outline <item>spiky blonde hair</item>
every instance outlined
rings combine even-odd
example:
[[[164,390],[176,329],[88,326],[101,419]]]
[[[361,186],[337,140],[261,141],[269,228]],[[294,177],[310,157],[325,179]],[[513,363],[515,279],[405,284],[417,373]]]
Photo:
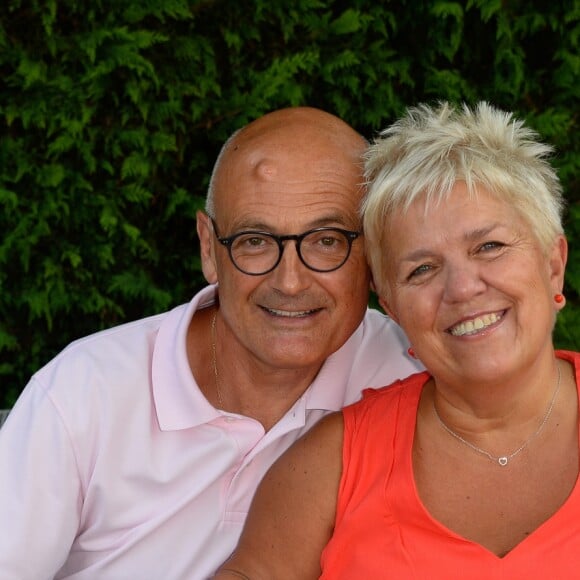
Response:
[[[408,109],[405,115],[382,132],[369,148],[365,156],[365,177],[368,188],[362,207],[363,221],[368,257],[378,291],[382,294],[385,281],[384,266],[388,249],[386,238],[390,220],[397,211],[405,211],[418,197],[424,197],[427,206],[439,203],[446,198],[457,181],[465,182],[470,195],[476,196],[478,185],[517,209],[532,229],[546,252],[557,235],[563,233],[562,214],[564,205],[561,185],[555,171],[548,161],[553,152],[552,147],[539,141],[537,133],[513,117],[512,113],[502,111],[480,101],[473,110],[465,105],[458,109],[444,101],[434,107],[424,104]]]

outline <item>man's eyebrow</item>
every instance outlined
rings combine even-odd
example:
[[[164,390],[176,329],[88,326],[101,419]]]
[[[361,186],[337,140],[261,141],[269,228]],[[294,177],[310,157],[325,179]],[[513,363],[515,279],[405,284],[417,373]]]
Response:
[[[332,216],[326,216],[315,219],[304,226],[302,231],[306,231],[322,227],[332,227],[334,226],[349,229],[357,226],[355,226],[350,224],[348,220],[343,216],[334,215]],[[297,234],[301,232],[280,232],[270,224],[260,221],[248,221],[250,220],[236,223],[232,226],[235,231],[257,231],[287,234]]]
[[[331,216],[325,216],[313,221],[310,225],[314,228],[319,227],[333,226],[337,225],[340,227],[352,227],[352,223],[356,222],[357,218],[350,220],[343,215],[333,215]]]

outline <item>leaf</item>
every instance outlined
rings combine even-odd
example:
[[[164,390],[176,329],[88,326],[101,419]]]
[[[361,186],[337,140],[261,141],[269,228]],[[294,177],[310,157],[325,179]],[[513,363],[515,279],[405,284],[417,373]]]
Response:
[[[330,29],[332,33],[339,35],[344,35],[353,33],[357,31],[361,28],[360,15],[359,11],[352,9],[348,9],[330,24]]]

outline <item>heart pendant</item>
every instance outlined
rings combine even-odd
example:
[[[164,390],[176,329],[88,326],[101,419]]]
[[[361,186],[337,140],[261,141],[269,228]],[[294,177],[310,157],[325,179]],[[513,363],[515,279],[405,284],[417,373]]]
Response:
[[[498,462],[500,466],[506,466],[508,462],[508,458],[505,456],[498,458]]]

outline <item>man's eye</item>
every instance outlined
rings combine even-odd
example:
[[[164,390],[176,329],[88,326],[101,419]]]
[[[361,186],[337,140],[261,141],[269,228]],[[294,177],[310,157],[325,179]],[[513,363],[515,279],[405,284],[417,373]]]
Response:
[[[272,240],[265,236],[256,234],[249,234],[238,237],[233,244],[232,249],[237,252],[240,251],[260,251],[269,249],[272,245],[276,246]]]
[[[252,246],[257,247],[264,244],[266,240],[262,237],[256,236],[252,237],[249,237],[244,240],[244,243],[249,246]]]
[[[325,236],[319,240],[319,243],[324,246],[330,247],[337,244],[339,240],[335,237],[329,236]]]
[[[315,247],[332,248],[342,246],[346,244],[347,240],[337,232],[325,230],[326,231],[318,231],[312,232],[306,235],[303,240],[303,244],[308,246]]]

